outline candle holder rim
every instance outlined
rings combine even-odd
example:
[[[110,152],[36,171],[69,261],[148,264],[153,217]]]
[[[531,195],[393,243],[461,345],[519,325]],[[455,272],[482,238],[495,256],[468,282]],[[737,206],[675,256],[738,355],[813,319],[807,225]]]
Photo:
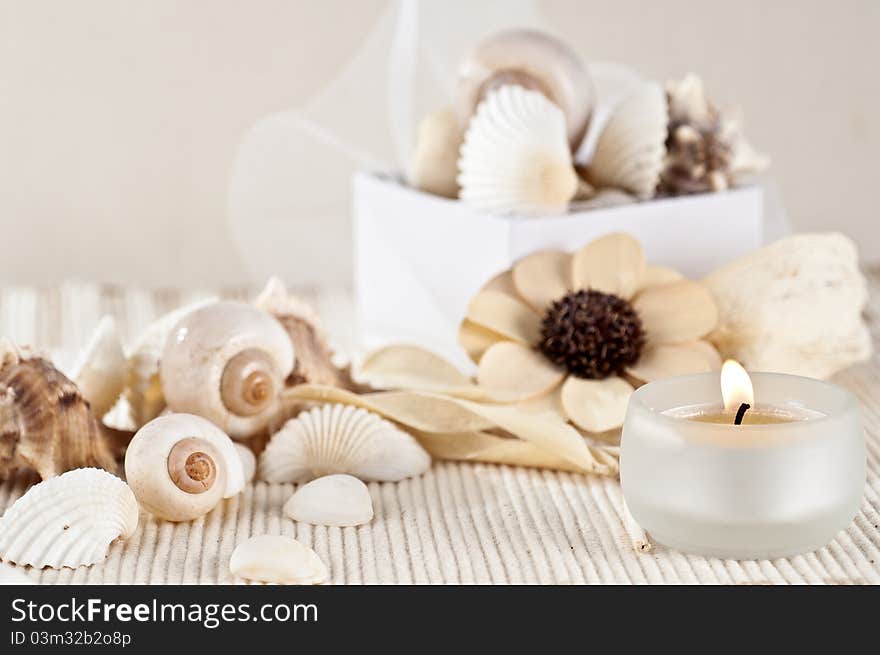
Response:
[[[748,371],[749,376],[753,378],[774,377],[783,377],[818,386],[824,387],[841,398],[837,408],[835,412],[827,412],[820,416],[807,418],[802,421],[811,425],[819,425],[825,422],[833,421],[840,416],[849,412],[859,412],[858,403],[852,393],[840,386],[827,381],[805,376],[769,371]],[[680,425],[682,421],[687,421],[687,418],[665,414],[668,409],[658,410],[644,402],[643,397],[649,392],[648,388],[652,385],[665,382],[683,382],[690,378],[694,380],[711,376],[717,378],[720,371],[708,371],[667,377],[650,382],[636,389],[631,396],[629,402],[634,403],[657,419],[670,425]],[[715,424],[713,428],[735,432],[739,432],[743,430],[754,431],[775,431],[779,429],[779,424],[749,424],[731,425]]]

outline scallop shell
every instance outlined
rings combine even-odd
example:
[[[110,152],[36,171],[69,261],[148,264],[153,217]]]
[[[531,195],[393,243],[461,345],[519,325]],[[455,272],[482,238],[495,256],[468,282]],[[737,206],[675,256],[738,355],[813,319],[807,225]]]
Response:
[[[20,468],[32,468],[45,480],[71,469],[87,466],[95,466],[114,471],[117,467],[105,429],[95,417],[74,383],[61,373],[47,360],[36,357],[8,343],[0,345],[0,478],[4,478],[13,470]]]
[[[499,214],[548,214],[564,212],[577,191],[578,183],[566,135],[565,119],[561,110],[540,93],[517,86],[503,86],[489,94],[479,107],[466,132],[460,155],[458,181],[461,187],[460,198],[481,210]]]
[[[599,137],[594,154],[588,168],[589,181],[596,186],[618,188],[633,194],[643,200],[654,195],[663,166],[668,125],[668,108],[664,92],[658,84],[647,84],[627,97],[615,108]]]
[[[422,474],[430,468],[431,458],[412,436],[375,414],[364,409],[338,404],[330,404],[311,409],[290,420],[272,437],[260,458],[259,472],[262,479],[271,482],[304,482],[324,475],[345,473],[367,481],[396,481]]]
[[[284,515],[296,521],[317,525],[340,527],[350,527],[367,523],[372,520],[374,514],[371,496],[367,486],[360,480],[350,475],[336,474],[318,478],[300,487],[285,504],[283,509]]]
[[[235,547],[230,559],[230,570],[232,574],[250,580],[269,583],[291,585],[321,584],[329,578],[329,571],[318,555],[310,548],[291,537],[276,535],[263,535],[253,537]]]
[[[159,362],[162,350],[169,333],[180,320],[189,313],[216,301],[216,298],[206,298],[176,309],[162,316],[149,325],[137,338],[127,359],[125,398],[128,402],[134,427],[138,429],[159,415],[165,406],[159,374]]]
[[[95,416],[100,419],[110,411],[122,395],[126,384],[126,359],[120,338],[113,318],[105,315],[99,323],[88,344],[81,353],[72,377],[84,398],[88,401]]]
[[[95,564],[104,560],[112,543],[118,539],[124,540],[134,534],[138,524],[139,509],[135,497],[128,485],[117,477],[101,469],[84,468],[73,470],[33,486],[0,517],[0,559],[20,565],[26,565],[38,568],[73,568]]]

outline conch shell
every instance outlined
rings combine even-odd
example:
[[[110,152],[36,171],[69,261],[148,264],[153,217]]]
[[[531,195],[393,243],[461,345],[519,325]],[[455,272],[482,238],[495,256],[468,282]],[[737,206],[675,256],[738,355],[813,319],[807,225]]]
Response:
[[[707,276],[705,282],[715,298],[719,313],[719,324],[709,337],[723,356],[736,359],[748,369],[789,373],[825,379],[854,363],[866,360],[872,352],[871,337],[861,316],[867,300],[867,284],[859,269],[856,248],[850,239],[838,233],[796,235],[783,239],[722,267]]]
[[[288,333],[296,354],[296,358],[293,370],[286,380],[287,386],[305,383],[310,383],[344,387],[350,386],[350,380],[333,364],[333,352],[326,340],[317,314],[309,304],[288,292],[282,281],[276,277],[272,277],[267,282],[263,290],[253,302],[256,307],[274,316]]]
[[[89,408],[89,404],[74,384],[48,361],[19,349],[4,341],[0,346],[0,478],[6,477],[14,470],[20,468],[32,468],[45,480],[69,470],[81,467],[98,467],[111,471],[118,469],[111,446],[104,428]]]

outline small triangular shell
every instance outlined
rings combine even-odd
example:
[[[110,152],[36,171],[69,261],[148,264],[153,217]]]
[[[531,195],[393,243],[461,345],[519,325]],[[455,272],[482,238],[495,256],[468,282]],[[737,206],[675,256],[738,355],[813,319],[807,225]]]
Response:
[[[561,110],[542,94],[516,86],[504,86],[489,94],[479,107],[468,129],[460,152],[458,181],[461,187],[460,199],[484,211],[500,214],[539,215],[565,212],[577,190],[578,184],[566,135],[565,119]]]
[[[396,481],[422,474],[430,468],[430,457],[414,438],[388,421],[367,410],[339,404],[330,404],[311,409],[290,420],[272,437],[260,458],[259,472],[262,479],[271,482],[304,482],[320,476],[338,473],[346,473],[365,481]]]
[[[610,187],[618,188],[644,199],[652,197],[655,192],[663,166],[668,125],[668,109],[665,94],[659,85],[651,83],[644,86],[623,100],[614,110],[599,137],[594,154],[587,170],[589,181],[598,188]]]
[[[92,411],[97,418],[103,418],[116,403],[122,394],[126,383],[127,362],[119,335],[112,316],[103,316],[86,347],[82,351],[72,377],[84,398],[89,402]]]
[[[336,474],[318,478],[300,487],[283,506],[284,515],[296,521],[318,525],[338,527],[349,527],[367,523],[373,519],[373,509],[372,500],[367,486],[360,480],[350,475]]]
[[[291,537],[276,535],[263,535],[253,537],[235,547],[230,559],[230,570],[232,574],[250,580],[275,584],[298,585],[321,584],[329,578],[329,572],[326,566],[312,549]]]
[[[128,485],[119,478],[101,469],[85,468],[73,470],[33,486],[0,517],[0,559],[20,565],[26,565],[38,568],[73,568],[95,564],[104,560],[112,543],[118,539],[123,540],[131,536],[137,528],[139,511],[135,497]]]

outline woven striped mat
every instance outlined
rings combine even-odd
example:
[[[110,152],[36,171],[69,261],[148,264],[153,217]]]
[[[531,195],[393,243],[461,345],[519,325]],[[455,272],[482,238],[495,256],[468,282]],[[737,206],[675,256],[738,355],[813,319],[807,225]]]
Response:
[[[226,501],[206,517],[191,523],[171,524],[142,513],[139,531],[131,540],[113,546],[105,563],[72,571],[26,571],[38,583],[176,584],[233,583],[227,564],[234,545],[252,535],[270,533],[291,535],[312,546],[329,566],[333,583],[570,583],[849,584],[880,583],[880,356],[838,375],[834,380],[852,391],[861,400],[868,434],[868,474],[864,500],[856,520],[828,546],[807,555],[772,560],[738,561],[689,556],[657,546],[649,553],[635,553],[625,524],[620,483],[611,479],[491,465],[438,462],[423,477],[398,483],[370,484],[376,519],[358,528],[320,528],[282,519],[281,506],[294,490],[291,485],[252,484],[242,496]],[[112,314],[129,342],[141,326],[162,312],[206,294],[143,290],[70,283],[51,289],[9,287],[0,291],[0,335],[44,349],[62,370],[69,370],[78,349],[84,344],[103,313]],[[333,339],[344,347],[351,341],[351,302],[346,291],[305,291],[317,305]],[[24,473],[0,484],[0,510],[14,502],[35,479]],[[876,341],[880,338],[880,271],[870,275],[872,289],[870,316]],[[247,297],[246,290],[223,293],[231,297]]]

